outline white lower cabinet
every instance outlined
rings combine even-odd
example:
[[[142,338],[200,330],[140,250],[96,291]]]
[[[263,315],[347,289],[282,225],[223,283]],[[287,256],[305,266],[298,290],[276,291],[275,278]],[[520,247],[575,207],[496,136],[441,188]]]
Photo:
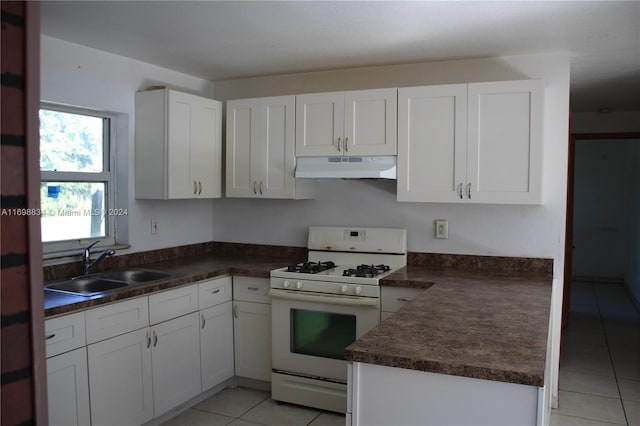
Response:
[[[90,423],[89,395],[86,346],[81,348],[56,356],[47,359],[47,379],[49,426],[83,426]]]
[[[271,381],[271,310],[270,299],[268,295],[269,287],[269,279],[242,277],[234,277],[234,321],[234,338],[235,372],[237,376],[266,381]]]
[[[233,329],[232,302],[230,301],[220,305],[205,309],[200,311],[202,326],[201,324],[200,336],[202,391],[205,391],[234,376]]]
[[[180,404],[196,396],[201,392],[199,316],[197,312],[193,313],[152,326],[151,330],[153,343],[152,349],[154,416],[159,416]]]
[[[151,337],[149,328],[144,328],[105,340],[88,346],[89,379],[89,386],[91,405],[91,422],[92,426],[107,425],[138,425],[154,418],[153,402],[151,350]]]

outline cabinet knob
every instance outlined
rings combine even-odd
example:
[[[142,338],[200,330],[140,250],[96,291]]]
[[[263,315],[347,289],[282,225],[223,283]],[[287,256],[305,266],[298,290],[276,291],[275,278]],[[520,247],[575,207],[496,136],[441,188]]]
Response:
[[[289,288],[290,286],[290,282],[287,280],[286,279],[283,283],[283,287],[285,288]]]
[[[363,290],[362,287],[358,286],[357,288],[356,286],[355,293],[359,295],[360,294],[361,294]]]
[[[298,289],[302,289],[303,287],[303,283],[301,281],[297,281],[296,284],[296,288]]]
[[[342,285],[341,290],[342,293],[347,293],[348,289],[348,286],[346,285]]]

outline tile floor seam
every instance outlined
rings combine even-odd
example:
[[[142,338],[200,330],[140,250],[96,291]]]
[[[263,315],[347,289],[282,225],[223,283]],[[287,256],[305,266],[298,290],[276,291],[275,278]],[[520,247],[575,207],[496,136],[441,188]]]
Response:
[[[600,305],[600,300],[598,296],[597,292],[595,292],[596,300],[596,304],[598,308],[598,312],[600,321],[600,324],[604,331],[604,336],[607,350],[613,371],[619,398],[624,418],[627,425],[629,424],[629,420],[622,397],[616,366],[613,360],[613,355],[612,353],[608,334],[605,327],[603,315]]]
[[[628,422],[622,423],[615,423],[599,419],[595,419],[587,417],[584,417],[572,415],[563,414],[555,413],[556,416],[567,417],[575,419],[594,421],[595,421],[606,424],[622,426],[628,426]]]

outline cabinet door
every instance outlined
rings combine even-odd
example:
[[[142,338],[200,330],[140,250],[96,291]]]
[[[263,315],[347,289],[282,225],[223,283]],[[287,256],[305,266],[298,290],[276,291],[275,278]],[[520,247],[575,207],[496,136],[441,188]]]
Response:
[[[541,203],[541,189],[543,113],[543,96],[544,86],[542,80],[477,83],[469,84],[468,89],[469,100],[467,173],[470,187],[466,189],[470,196],[472,202],[493,203],[536,204]]]
[[[191,132],[191,157],[190,162],[191,180],[197,188],[196,198],[217,198],[221,196],[221,170],[222,158],[221,135],[221,123],[222,107],[219,101],[203,98],[196,99]]]
[[[344,155],[361,156],[396,155],[397,147],[397,89],[384,89],[353,91],[345,92],[345,112],[344,135],[345,139],[343,143]]]
[[[294,177],[295,165],[295,96],[280,96],[260,99],[259,108],[259,133],[257,137],[258,142],[252,152],[252,165],[258,185],[258,194],[266,198],[293,198],[295,194],[295,181]]]
[[[258,103],[258,99],[228,100],[226,112],[226,177],[225,181],[226,197],[249,197],[256,196],[253,191],[253,184],[255,180],[252,175],[252,145],[258,136]]]
[[[234,376],[233,330],[232,303],[231,301],[200,311],[201,320],[200,339],[202,387],[202,391],[205,391]]]
[[[467,85],[463,84],[404,88],[398,89],[398,166],[397,197],[398,201],[430,202],[464,202],[466,197],[461,196],[460,192],[466,184],[467,118]]]
[[[191,123],[195,119],[194,112],[193,96],[172,90],[168,92],[168,125],[167,174],[167,199],[194,198],[197,192],[197,187],[192,180],[190,171],[191,153],[190,149],[191,141]]]
[[[70,426],[74,425],[81,426],[90,424],[90,413],[89,390],[87,363],[87,353],[86,346],[48,359],[47,360],[48,413],[50,426]]]
[[[155,325],[151,328],[153,344],[152,350],[153,380],[154,412],[156,417],[161,415],[180,404],[198,395],[201,391],[199,313],[194,313]]]
[[[153,418],[152,369],[151,359],[150,336],[149,329],[145,328],[93,344],[88,346],[89,386],[91,398],[91,422],[92,426],[107,425],[139,425]]]
[[[331,92],[329,93],[306,94],[296,96],[296,156],[323,156],[342,155],[343,150],[344,130],[344,92]]]
[[[238,376],[267,381],[271,381],[271,306],[267,304],[236,301],[234,305],[234,338],[235,360],[235,374]]]

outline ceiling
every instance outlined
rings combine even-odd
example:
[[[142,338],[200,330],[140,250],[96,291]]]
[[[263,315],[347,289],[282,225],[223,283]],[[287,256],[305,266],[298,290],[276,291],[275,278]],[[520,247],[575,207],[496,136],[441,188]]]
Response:
[[[256,1],[62,1],[45,1],[41,3],[41,32],[46,35],[157,65],[214,81],[241,77],[390,64],[566,51],[571,53],[571,109],[575,112],[600,110],[640,110],[640,1],[516,1],[442,1],[323,1]]]

